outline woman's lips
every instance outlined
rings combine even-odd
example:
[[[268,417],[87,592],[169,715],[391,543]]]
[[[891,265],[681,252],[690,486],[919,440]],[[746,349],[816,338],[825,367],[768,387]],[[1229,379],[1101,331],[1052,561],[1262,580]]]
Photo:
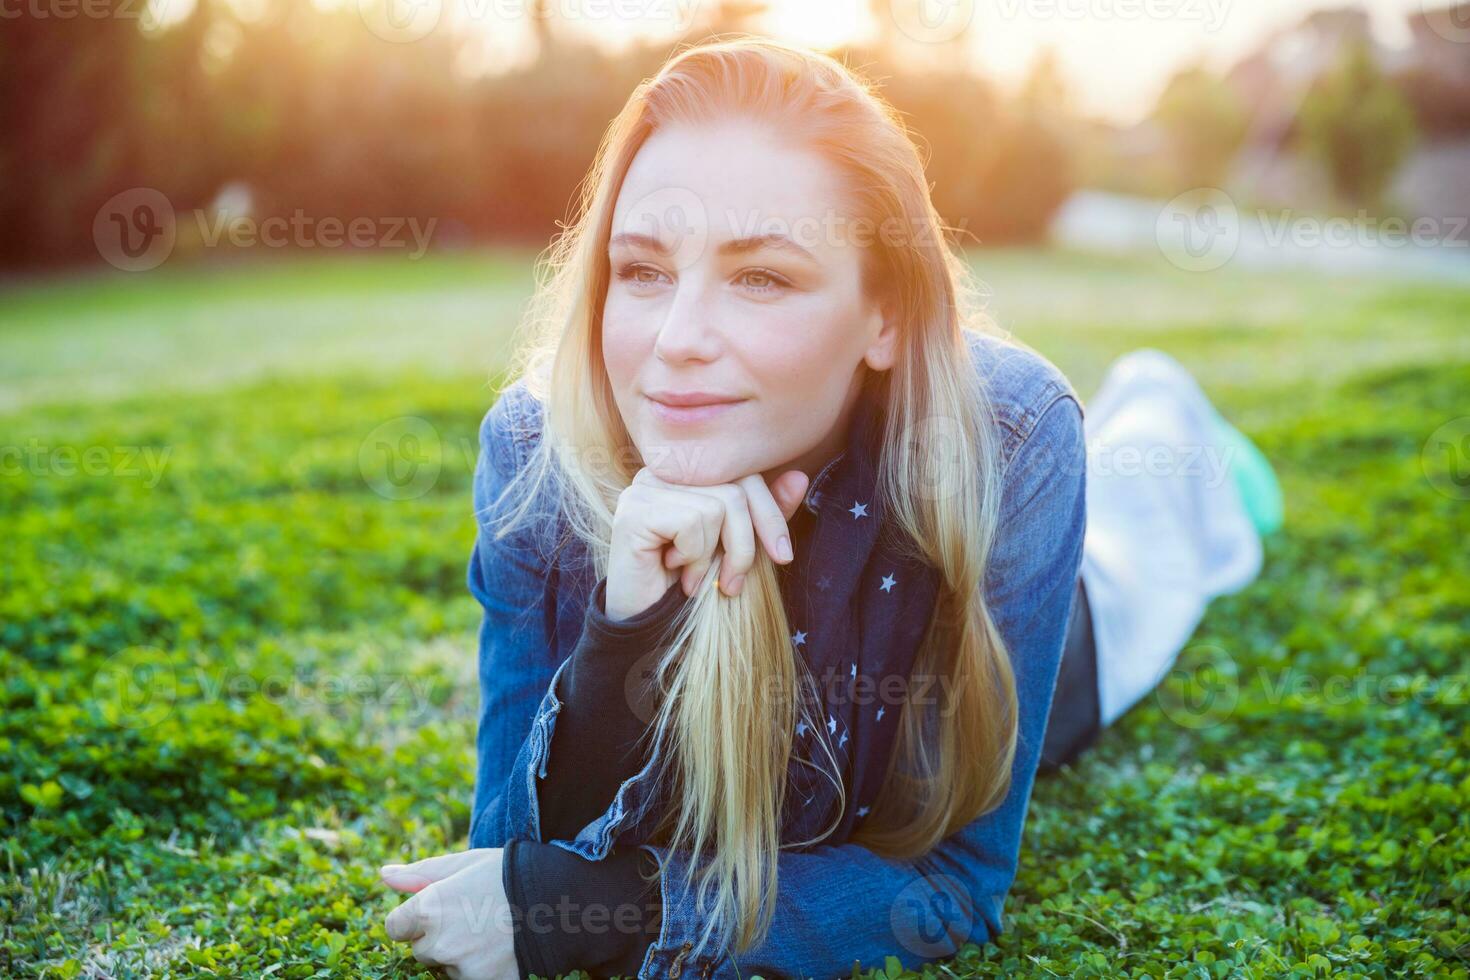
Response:
[[[719,416],[743,403],[746,399],[691,406],[672,406],[650,398],[648,400],[652,411],[658,418],[667,423],[677,425],[686,425],[702,423]]]

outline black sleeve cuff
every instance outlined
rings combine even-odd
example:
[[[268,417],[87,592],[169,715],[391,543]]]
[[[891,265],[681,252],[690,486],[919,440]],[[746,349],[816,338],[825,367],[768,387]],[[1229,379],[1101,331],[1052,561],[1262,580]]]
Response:
[[[554,977],[581,969],[595,976],[637,976],[650,944],[657,939],[661,925],[661,891],[657,877],[645,881],[640,870],[655,871],[651,856],[640,848],[612,852],[603,860],[592,862],[555,845],[511,838],[504,850],[503,880],[515,923],[514,943],[517,962],[523,976]]]
[[[653,685],[645,678],[636,683],[628,674],[638,659],[662,647],[673,622],[688,600],[676,581],[655,604],[626,620],[610,621],[605,611],[606,578],[599,580],[590,596],[584,620],[583,635],[574,649],[557,696],[571,707],[570,713],[582,719],[594,718],[621,745],[641,734],[657,706]]]
[[[606,617],[604,602],[606,578],[599,580],[589,599],[582,634],[558,682],[556,694],[566,707],[557,718],[545,772],[537,791],[540,812],[541,840],[572,839],[611,804],[620,786],[643,768],[648,750],[644,737],[659,708],[661,695],[648,667],[656,658],[642,659],[664,648],[665,635],[687,600],[677,582],[653,605],[627,620],[613,622]]]
[[[522,862],[519,850],[526,842],[516,838],[510,838],[505,843],[502,856],[502,884],[511,911],[513,927],[513,947],[520,977],[548,976],[540,959],[540,945],[529,937],[525,927],[527,899],[521,885],[527,876],[520,866]]]
[[[589,599],[585,624],[603,639],[619,641],[631,648],[635,645],[632,641],[640,641],[646,644],[657,640],[662,632],[671,624],[676,613],[682,608],[688,597],[684,595],[681,583],[677,580],[669,587],[660,599],[646,609],[626,619],[611,620],[605,610],[607,580],[603,576],[596,584]]]

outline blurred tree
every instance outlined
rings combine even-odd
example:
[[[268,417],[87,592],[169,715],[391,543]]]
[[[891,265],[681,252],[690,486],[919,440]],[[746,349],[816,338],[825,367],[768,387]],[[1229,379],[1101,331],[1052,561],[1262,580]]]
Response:
[[[1169,80],[1154,109],[1151,117],[1166,134],[1179,189],[1221,185],[1248,129],[1249,115],[1239,98],[1227,83],[1201,65],[1195,65],[1178,72]]]
[[[555,42],[555,36],[550,7],[550,0],[534,0],[531,12],[532,27],[537,46],[537,58],[543,58],[548,57]]]
[[[973,48],[970,43],[976,15],[975,4],[968,0],[869,0],[869,13],[877,29],[876,48],[884,61],[896,69],[911,70],[941,69],[963,71],[971,64]]]
[[[762,0],[731,0],[700,7],[700,17],[681,40],[639,40],[615,50],[556,28],[552,4],[537,3],[531,28],[536,55],[514,67],[474,62],[476,37],[445,19],[422,38],[387,40],[368,24],[372,0],[331,5],[280,0],[198,0],[192,5],[167,5],[172,19],[157,24],[127,16],[17,17],[0,29],[0,221],[5,229],[0,254],[4,266],[100,260],[92,226],[102,205],[119,192],[145,187],[163,193],[179,216],[176,255],[183,258],[222,230],[210,208],[225,187],[252,218],[434,219],[457,238],[545,243],[567,213],[607,125],[639,82],[656,72],[676,44],[749,29],[765,14]],[[879,80],[925,148],[939,212],[985,241],[1035,236],[1067,189],[1066,149],[1040,112],[1045,86],[1037,82],[1031,109],[1009,112],[986,81],[964,66],[916,67],[910,42],[902,55],[878,48],[850,61]],[[134,0],[114,0],[119,9],[142,10]]]
[[[92,9],[109,12],[109,16],[33,16],[26,10],[0,20],[0,194],[0,260],[7,266],[26,264],[65,252],[95,260],[99,256],[91,246],[92,219],[98,207],[119,190],[145,181],[143,158],[147,137],[135,95],[137,80],[145,73],[146,54],[136,20],[110,15],[125,6],[120,0]]]
[[[769,4],[764,0],[717,0],[698,5],[696,19],[690,26],[689,35],[685,41],[696,42],[707,37],[732,33],[755,33],[769,9]]]
[[[1380,204],[1383,191],[1417,139],[1413,113],[1407,101],[1379,69],[1366,43],[1351,43],[1336,66],[1316,81],[1303,103],[1300,115],[1299,139],[1305,151],[1323,163],[1339,196],[1354,204],[1373,206]]]
[[[883,82],[880,90],[902,114],[923,155],[936,209],[966,243],[993,244],[1003,242],[1035,240],[1042,236],[1053,214],[1074,186],[1068,148],[1051,123],[1040,114],[1005,104],[986,79],[970,71],[935,70],[894,74]]]
[[[329,10],[288,0],[267,0],[248,22],[220,9],[219,20],[239,33],[227,56],[212,55],[208,84],[216,99],[215,114],[220,157],[213,178],[214,188],[238,180],[252,188],[258,216],[290,216],[299,210],[312,217],[446,220],[463,215],[475,187],[486,178],[476,158],[479,136],[470,87],[454,68],[465,38],[445,23],[413,42],[393,42],[366,30],[355,5]]]
[[[1068,84],[1055,49],[1049,45],[1044,45],[1033,58],[1021,87],[1019,95],[1019,106],[1023,111],[1039,116],[1060,120],[1070,117],[1072,109]]]

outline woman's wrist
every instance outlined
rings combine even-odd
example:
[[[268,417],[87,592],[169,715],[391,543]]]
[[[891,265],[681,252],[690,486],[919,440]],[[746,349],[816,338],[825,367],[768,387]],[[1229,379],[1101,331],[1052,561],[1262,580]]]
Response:
[[[589,620],[593,621],[598,629],[611,636],[621,638],[639,637],[653,630],[666,626],[689,598],[683,594],[681,583],[677,579],[656,599],[639,610],[629,613],[607,606],[608,579],[604,576],[596,585],[589,601]]]
[[[602,598],[598,608],[610,623],[619,623],[637,618],[646,613],[666,598],[670,590],[677,589],[682,596],[682,587],[677,579],[661,592],[636,595],[628,595],[621,589],[613,587],[610,581],[605,577],[601,594]]]

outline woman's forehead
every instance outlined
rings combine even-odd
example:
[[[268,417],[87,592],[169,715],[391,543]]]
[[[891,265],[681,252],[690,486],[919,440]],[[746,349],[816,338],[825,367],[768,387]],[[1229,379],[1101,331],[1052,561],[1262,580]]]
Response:
[[[763,127],[734,122],[679,126],[658,130],[648,138],[633,160],[621,186],[613,216],[613,235],[639,233],[657,239],[701,234],[710,245],[747,242],[758,238],[773,242],[787,240],[814,254],[842,243],[839,228],[850,220],[839,172],[821,153],[798,146]]]

